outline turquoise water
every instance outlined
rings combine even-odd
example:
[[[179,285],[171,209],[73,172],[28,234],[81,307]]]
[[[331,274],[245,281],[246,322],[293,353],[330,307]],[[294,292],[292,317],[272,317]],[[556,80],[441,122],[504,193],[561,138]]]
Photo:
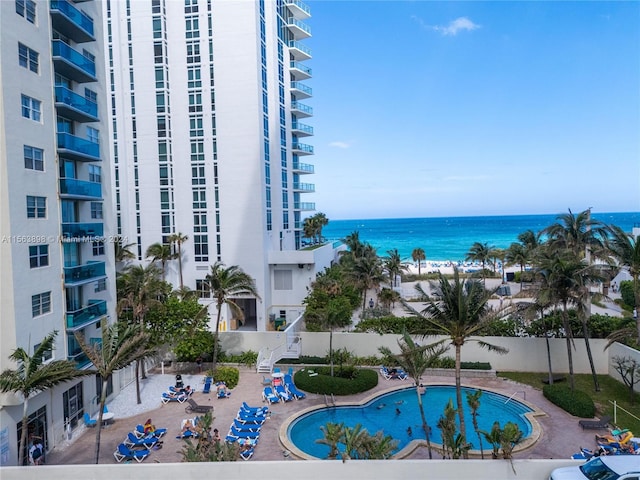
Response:
[[[412,439],[425,439],[415,388],[408,388],[380,396],[363,406],[329,407],[311,412],[295,420],[289,427],[288,434],[291,441],[301,450],[310,455],[320,458],[326,458],[330,449],[325,445],[317,444],[314,440],[324,438],[320,427],[329,422],[341,423],[354,428],[358,423],[372,435],[380,431],[398,441],[398,450],[403,449]],[[480,400],[478,420],[480,430],[490,431],[495,421],[499,421],[501,426],[510,421],[518,424],[527,438],[532,432],[532,426],[523,414],[533,411],[528,407],[514,399],[483,390]],[[429,386],[423,398],[423,405],[428,424],[431,428],[430,440],[435,443],[442,443],[441,433],[436,425],[450,398],[455,404],[455,386]],[[474,449],[479,449],[479,441],[473,427],[471,415],[466,402],[466,393],[475,390],[463,388],[463,397],[467,435],[467,440],[472,444]],[[491,449],[483,438],[483,450]],[[411,426],[411,436],[407,431]]]
[[[474,242],[488,243],[497,248],[507,248],[511,243],[516,241],[519,234],[529,229],[538,232],[556,222],[557,215],[536,215],[468,217],[416,218],[352,220],[330,220],[328,225],[323,229],[323,236],[330,240],[340,240],[355,231],[359,232],[360,239],[373,245],[380,256],[385,256],[388,250],[397,249],[404,260],[410,259],[412,250],[419,247],[424,249],[428,260],[441,261],[445,260],[462,261]],[[604,223],[617,225],[630,233],[633,226],[640,224],[640,213],[594,213],[591,217]]]

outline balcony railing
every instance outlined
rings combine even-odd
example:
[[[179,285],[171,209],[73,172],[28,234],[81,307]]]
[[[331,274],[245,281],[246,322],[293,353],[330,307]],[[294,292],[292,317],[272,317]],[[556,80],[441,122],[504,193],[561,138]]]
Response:
[[[60,33],[78,43],[81,43],[95,40],[94,33],[94,23],[92,18],[85,13],[77,9],[68,0],[50,0],[50,11],[53,28]]]
[[[308,60],[312,58],[312,54],[311,49],[307,46],[298,41],[292,40],[288,42],[288,46],[291,54],[297,60]]]
[[[294,93],[297,97],[302,98],[307,98],[312,96],[312,88],[300,82],[295,81],[291,82],[291,87],[292,93]]]
[[[291,108],[292,112],[298,116],[303,117],[308,117],[313,115],[313,108],[305,104],[295,101],[291,103]]]
[[[314,135],[314,132],[313,127],[299,122],[293,122],[292,125],[292,132],[299,136],[310,136]]]
[[[54,64],[55,71],[68,78],[76,81],[80,83],[93,82],[97,80],[95,62],[80,53],[61,40],[52,40],[52,57]]]
[[[306,24],[300,20],[293,17],[287,18],[287,26],[294,36],[295,39],[307,38],[311,36],[311,28]]]
[[[292,148],[293,152],[298,154],[301,155],[313,155],[314,153],[314,148],[313,146],[297,142],[296,142],[292,144]]]
[[[314,192],[315,190],[315,186],[314,184],[302,183],[294,183],[293,186],[294,191],[305,192]]]
[[[102,186],[100,183],[84,181],[71,178],[61,178],[59,182],[60,188],[60,196],[64,198],[69,198],[93,200],[102,198]]]
[[[285,4],[289,9],[293,15],[303,18],[310,17],[311,13],[309,6],[299,0],[285,0]]]
[[[305,65],[299,62],[291,61],[290,64],[290,71],[296,79],[309,79],[312,75],[312,69]]]
[[[57,113],[72,120],[80,122],[93,122],[98,121],[98,110],[97,103],[82,96],[63,86],[55,86],[55,98]]]
[[[67,359],[76,363],[76,367],[80,369],[92,365],[86,354],[81,349],[73,333],[68,331],[67,336],[67,344],[68,354]],[[90,346],[98,345],[101,347],[102,343],[102,339],[98,337],[90,337],[89,342]]]
[[[98,143],[63,132],[57,134],[58,147],[58,153],[72,160],[91,162],[100,161],[100,147]]]
[[[294,204],[294,208],[295,210],[308,211],[313,211],[317,208],[315,208],[315,203],[313,202],[295,202]]]
[[[292,168],[293,171],[300,174],[314,174],[314,165],[304,163],[300,162],[294,162]]]
[[[62,223],[61,227],[62,235],[66,238],[82,238],[90,241],[97,236],[101,238],[104,234],[104,223]]]
[[[102,300],[89,300],[89,305],[75,311],[67,312],[66,317],[66,328],[71,331],[76,330],[91,323],[94,323],[107,314],[107,302]]]
[[[71,267],[64,267],[64,282],[65,286],[69,286],[78,285],[91,282],[106,277],[105,262],[87,262],[87,264]]]

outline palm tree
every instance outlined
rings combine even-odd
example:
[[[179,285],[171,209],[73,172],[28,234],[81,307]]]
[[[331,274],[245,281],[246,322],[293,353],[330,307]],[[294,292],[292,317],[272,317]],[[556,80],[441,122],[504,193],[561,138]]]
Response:
[[[401,299],[401,295],[396,291],[389,288],[382,288],[378,296],[380,302],[388,311],[395,306],[395,302],[399,301]]]
[[[388,357],[392,357],[395,361],[414,381],[420,413],[430,459],[432,458],[432,452],[430,438],[430,428],[427,423],[422,400],[421,383],[421,378],[426,370],[434,366],[441,355],[448,349],[443,345],[437,346],[431,345],[421,346],[416,344],[406,330],[403,334],[402,341],[397,341],[400,348],[400,353],[394,356],[388,347],[380,347],[379,350],[382,354]]]
[[[169,241],[172,245],[175,244],[176,250],[174,253],[174,258],[177,258],[178,262],[179,269],[179,273],[180,289],[184,287],[183,279],[182,262],[182,249],[181,251],[182,244],[188,240],[188,236],[179,232],[173,234],[169,236]]]
[[[506,252],[505,260],[510,264],[516,264],[520,266],[520,289],[522,292],[524,275],[524,270],[525,266],[531,259],[525,246],[521,243],[513,242],[509,247]]]
[[[176,258],[174,253],[172,252],[171,245],[168,244],[154,243],[147,248],[146,255],[147,258],[151,257],[152,264],[157,262],[161,263],[162,277],[163,281],[165,279],[166,271],[166,263],[172,259]]]
[[[387,251],[388,258],[387,256],[384,260],[384,266],[389,275],[390,285],[392,288],[397,286],[396,281],[397,276],[403,271],[407,271],[408,269],[407,265],[403,264],[399,253],[397,249]]]
[[[115,257],[115,262],[119,264],[126,264],[130,260],[136,259],[136,254],[129,249],[135,245],[135,243],[124,244],[123,236],[117,236],[114,243]]]
[[[243,313],[241,309],[232,297],[243,295],[251,295],[260,300],[257,290],[254,279],[237,266],[225,267],[222,262],[217,261],[211,268],[211,272],[205,277],[206,282],[208,283],[217,308],[217,315],[215,327],[213,359],[213,368],[215,371],[217,361],[218,349],[219,329],[222,312],[222,308],[225,304],[230,308],[234,316],[243,320]]]
[[[528,257],[531,257],[534,253],[536,249],[540,246],[540,233],[536,233],[529,229],[521,233],[517,237],[519,242],[524,246]]]
[[[425,260],[426,260],[426,255],[424,249],[420,248],[415,248],[412,252],[412,259],[414,262],[418,262],[418,274],[420,277],[421,273],[421,262]]]
[[[363,448],[365,443],[365,439],[367,435],[367,431],[362,429],[362,425],[358,423],[353,427],[344,426],[343,428],[341,440],[345,447],[345,448],[342,454],[342,458],[343,462],[348,459],[352,459],[362,458],[363,454]]]
[[[323,434],[323,438],[314,441],[319,444],[328,445],[330,450],[327,458],[332,459],[336,459],[339,454],[338,444],[341,440],[344,427],[343,423],[338,424],[329,422],[325,426],[321,426],[320,428]]]
[[[635,308],[640,308],[640,243],[637,238],[624,232],[619,226],[610,226],[608,232],[609,234],[605,242],[606,249],[608,254],[619,268],[626,268],[633,280],[633,288],[635,304]],[[631,328],[620,330],[614,333],[616,340],[635,337],[638,345],[640,345],[640,318],[637,318],[635,332]]]
[[[479,406],[480,408],[480,398],[482,394],[482,390],[477,389],[473,393],[469,392],[466,393],[467,404],[471,410],[472,420],[475,432],[478,437],[481,454],[481,458],[484,459],[484,455],[483,450],[481,434],[478,425],[478,419],[477,421]]]
[[[5,369],[0,375],[0,393],[12,392],[23,395],[23,406],[22,427],[19,446],[18,465],[24,465],[25,460],[26,442],[28,434],[28,406],[30,397],[36,394],[76,378],[93,374],[92,370],[78,370],[74,362],[66,360],[55,360],[48,363],[43,362],[45,355],[52,351],[57,330],[46,336],[34,351],[33,356],[29,356],[28,352],[19,347],[12,352],[9,359],[17,363],[17,369]]]
[[[313,217],[306,217],[303,222],[303,236],[310,239],[313,243],[315,242],[316,226]]]
[[[125,367],[135,361],[136,362],[153,355],[154,351],[148,347],[150,336],[144,331],[140,325],[132,325],[120,322],[108,325],[103,321],[102,326],[102,342],[88,342],[80,332],[75,332],[75,337],[80,347],[84,353],[93,364],[102,381],[101,397],[96,429],[95,463],[99,463],[101,429],[103,412],[106,399],[109,379],[114,372]]]
[[[603,244],[602,239],[606,237],[607,233],[607,229],[599,222],[591,219],[590,212],[590,208],[574,216],[570,209],[568,214],[561,214],[557,216],[557,222],[544,229],[542,233],[547,235],[548,239],[547,243],[553,248],[558,250],[563,249],[571,250],[578,258],[585,258],[587,247],[597,256],[601,255]]]
[[[462,346],[468,341],[475,341],[482,347],[501,354],[508,353],[507,349],[486,342],[472,337],[479,334],[490,323],[494,320],[488,302],[495,290],[491,291],[484,288],[482,284],[475,280],[461,280],[458,269],[454,267],[454,274],[451,283],[441,272],[437,283],[431,282],[431,288],[436,290],[439,300],[430,300],[423,312],[418,312],[404,301],[405,308],[425,321],[426,329],[425,335],[434,335],[441,334],[449,337],[450,344],[455,347],[455,376],[457,409],[459,417],[460,430],[464,441],[466,434],[462,398],[460,373],[461,353]],[[446,339],[438,343],[446,343]]]
[[[322,242],[322,230],[329,222],[329,221],[325,214],[321,212],[314,214],[316,229],[316,234],[318,238],[319,242]]]
[[[485,265],[490,262],[490,252],[494,247],[490,246],[486,243],[475,242],[467,253],[465,259],[469,261],[480,262],[482,266],[482,277],[485,281]]]

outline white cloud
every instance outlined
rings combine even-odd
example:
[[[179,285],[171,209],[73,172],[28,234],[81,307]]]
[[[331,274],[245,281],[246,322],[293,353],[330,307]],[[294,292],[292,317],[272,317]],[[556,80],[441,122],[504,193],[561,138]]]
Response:
[[[334,141],[329,143],[329,146],[339,148],[346,149],[350,147],[350,144],[346,142],[340,141]]]
[[[481,27],[480,25],[475,23],[466,17],[459,17],[452,21],[447,25],[428,25],[420,18],[414,15],[411,18],[419,24],[421,28],[438,32],[445,36],[455,36],[461,31],[472,31]]]

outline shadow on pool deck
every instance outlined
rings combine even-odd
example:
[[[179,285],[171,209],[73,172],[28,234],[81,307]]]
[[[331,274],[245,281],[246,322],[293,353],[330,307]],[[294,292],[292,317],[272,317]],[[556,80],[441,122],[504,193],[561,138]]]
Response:
[[[514,458],[568,458],[582,447],[592,447],[594,443],[593,433],[581,429],[576,418],[557,407],[544,398],[541,390],[500,378],[482,379],[463,379],[463,385],[492,389],[509,397],[518,391],[516,398],[521,399],[525,396],[527,401],[547,414],[536,417],[542,429],[541,437],[532,447],[516,454]],[[186,404],[170,403],[130,418],[117,418],[113,424],[101,430],[100,463],[115,463],[113,452],[135,426],[150,417],[158,428],[168,428],[168,432],[163,439],[163,448],[152,452],[145,462],[181,462],[180,452],[185,441],[176,438],[180,431],[181,420],[195,415],[185,413]],[[254,369],[241,368],[240,381],[228,399],[216,399],[214,395],[195,392],[194,398],[199,404],[214,405],[214,426],[224,436],[243,401],[255,406],[262,405],[262,374],[256,373]],[[312,406],[324,405],[323,395],[308,394],[305,399],[271,405],[272,415],[261,430],[260,441],[253,456],[254,460],[296,460],[279,441],[279,430],[284,421],[297,412]],[[63,448],[58,447],[47,453],[47,464],[93,464],[95,459],[95,429],[83,429],[75,433],[72,442]],[[359,394],[336,399],[340,402],[359,402],[378,392],[385,391],[393,387],[399,388],[411,386],[410,381],[386,380],[381,377],[378,385],[372,390]],[[454,384],[454,377],[425,377],[424,383]],[[427,447],[419,447],[406,458],[415,459],[428,459]],[[172,383],[173,375],[165,374],[163,380],[167,385]],[[485,448],[490,456],[490,446]]]

